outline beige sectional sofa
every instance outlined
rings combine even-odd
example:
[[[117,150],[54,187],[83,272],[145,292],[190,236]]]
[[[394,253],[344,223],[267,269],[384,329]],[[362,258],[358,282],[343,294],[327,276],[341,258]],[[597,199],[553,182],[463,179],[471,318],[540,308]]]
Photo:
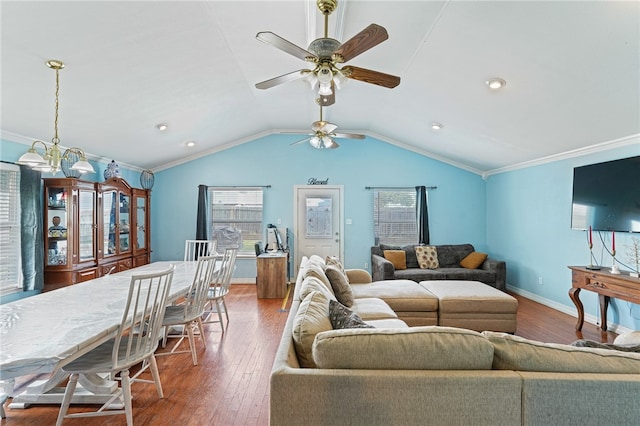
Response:
[[[332,329],[331,299],[346,297],[340,286],[336,292],[332,283],[320,274],[320,260],[303,259],[287,321],[272,369],[270,388],[270,421],[272,425],[528,425],[627,425],[640,423],[640,409],[636,406],[640,390],[640,354],[542,343],[503,333],[474,331],[452,327],[430,326],[409,327],[390,306],[410,312],[429,312],[426,304],[416,308],[408,298],[398,293],[388,305],[372,293],[358,292],[356,284],[350,284],[353,308],[371,328]],[[360,280],[363,272],[346,271],[347,277]],[[378,293],[388,297],[389,287],[383,285]]]

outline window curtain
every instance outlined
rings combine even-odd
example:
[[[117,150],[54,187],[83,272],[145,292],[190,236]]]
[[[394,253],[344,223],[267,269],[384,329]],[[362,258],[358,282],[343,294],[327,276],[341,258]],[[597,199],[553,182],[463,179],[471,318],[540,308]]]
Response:
[[[416,215],[418,231],[418,245],[426,245],[430,243],[429,231],[427,197],[426,192],[427,190],[425,186],[416,186]]]
[[[42,187],[41,173],[26,166],[20,166],[21,222],[21,249],[23,280],[23,291],[42,291],[44,287],[44,251],[43,228]]]
[[[209,214],[208,187],[205,185],[198,185],[198,201],[197,212],[196,235],[196,240],[209,240],[209,229],[210,221]]]

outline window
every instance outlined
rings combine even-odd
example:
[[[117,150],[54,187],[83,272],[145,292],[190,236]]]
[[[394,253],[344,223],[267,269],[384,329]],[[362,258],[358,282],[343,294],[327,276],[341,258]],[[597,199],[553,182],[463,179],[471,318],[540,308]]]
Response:
[[[20,170],[18,166],[0,162],[0,295],[22,290],[22,281],[20,227]]]
[[[210,232],[211,238],[217,240],[216,251],[227,247],[239,245],[238,256],[246,255],[255,256],[255,244],[262,239],[263,188],[220,188],[210,187],[209,192],[209,197],[211,204],[211,227]],[[239,235],[233,230],[240,230]]]
[[[418,240],[418,233],[416,215],[416,192],[415,188],[400,188],[398,189],[373,189],[374,228],[375,244],[384,244],[401,246],[411,244],[417,244]]]

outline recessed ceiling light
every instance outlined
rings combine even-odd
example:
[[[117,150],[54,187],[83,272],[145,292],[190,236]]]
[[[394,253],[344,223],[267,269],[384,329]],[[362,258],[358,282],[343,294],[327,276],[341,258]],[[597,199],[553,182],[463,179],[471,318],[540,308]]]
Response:
[[[441,123],[435,122],[434,121],[431,125],[431,128],[434,130],[439,130],[443,128],[444,127]]]
[[[161,123],[156,125],[156,128],[162,132],[166,130],[167,130],[168,126],[167,124]]]
[[[506,85],[506,81],[504,79],[500,78],[494,78],[487,80],[485,83],[489,88],[493,90],[497,90],[505,86]]]
[[[185,144],[188,147],[194,147],[196,144],[196,142],[191,140],[190,141],[186,141]]]

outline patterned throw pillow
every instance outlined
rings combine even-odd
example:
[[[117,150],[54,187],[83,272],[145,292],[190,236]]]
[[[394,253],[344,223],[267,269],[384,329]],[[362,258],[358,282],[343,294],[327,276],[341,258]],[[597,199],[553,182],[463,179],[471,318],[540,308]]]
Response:
[[[394,266],[394,270],[403,270],[407,268],[406,263],[406,254],[404,250],[384,250],[383,252],[385,259],[391,262]]]
[[[337,300],[344,305],[348,307],[352,306],[354,302],[354,295],[345,274],[335,266],[330,265],[325,268],[325,274],[329,281]]]
[[[357,328],[374,328],[374,327],[366,323],[354,312],[337,301],[329,300],[329,319],[333,328],[334,329]]]
[[[437,254],[437,250],[435,246],[415,246],[418,263],[421,269],[438,269],[439,265]]]

